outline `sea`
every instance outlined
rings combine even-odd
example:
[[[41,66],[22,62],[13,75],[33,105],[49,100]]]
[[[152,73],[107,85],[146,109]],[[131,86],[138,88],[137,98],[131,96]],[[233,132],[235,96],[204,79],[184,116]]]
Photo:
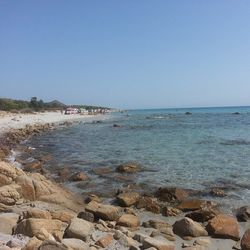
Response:
[[[96,193],[108,198],[113,196],[117,190],[131,186],[139,187],[146,192],[155,190],[160,187],[178,187],[196,190],[198,195],[205,199],[217,200],[226,207],[237,207],[250,204],[250,107],[217,107],[212,108],[153,109],[141,110],[130,110],[122,112],[117,112],[106,115],[102,119],[89,122],[81,122],[45,133],[27,140],[25,144],[33,149],[33,156],[50,154],[53,158],[46,163],[46,168],[56,177],[59,170],[66,167],[70,169],[72,174],[78,171],[83,171],[90,177],[90,181],[77,183],[66,181],[64,185],[81,194],[90,193]],[[122,175],[116,172],[117,165],[127,162],[136,162],[142,166],[142,171],[134,174]],[[213,197],[209,191],[213,188],[221,188],[225,193],[225,197]]]

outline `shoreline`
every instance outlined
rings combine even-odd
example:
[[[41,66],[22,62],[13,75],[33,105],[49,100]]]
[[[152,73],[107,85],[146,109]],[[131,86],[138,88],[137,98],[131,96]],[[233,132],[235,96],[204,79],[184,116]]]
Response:
[[[172,225],[178,221],[182,221],[187,213],[193,213],[198,210],[202,214],[207,213],[217,216],[213,211],[216,207],[205,201],[197,199],[195,200],[186,195],[184,189],[166,189],[163,193],[159,192],[158,196],[150,196],[138,194],[132,190],[124,190],[114,199],[116,202],[108,207],[109,211],[105,211],[107,205],[103,205],[100,201],[101,197],[89,196],[90,202],[84,204],[80,202],[79,197],[69,193],[66,188],[60,188],[61,185],[52,180],[52,184],[58,187],[60,192],[65,192],[65,198],[61,197],[56,206],[57,199],[52,195],[54,201],[47,199],[41,201],[41,197],[37,200],[31,201],[35,205],[36,209],[49,211],[53,214],[51,210],[57,209],[59,211],[71,211],[67,209],[73,208],[73,203],[76,207],[74,214],[74,218],[82,210],[82,220],[91,222],[95,229],[92,228],[92,239],[84,240],[91,248],[79,248],[82,249],[98,249],[98,238],[104,238],[108,235],[112,235],[112,239],[106,249],[147,249],[145,247],[139,248],[140,245],[153,246],[157,249],[181,249],[186,246],[184,249],[190,250],[211,249],[231,249],[237,242],[228,238],[228,235],[220,236],[221,239],[212,238],[203,231],[203,235],[189,236],[180,237],[181,232],[173,231]],[[65,122],[72,121],[72,116],[74,116],[73,122],[84,120],[82,116],[78,117],[73,115],[66,119],[53,118],[54,120],[45,121],[40,118],[36,119],[25,118],[26,122],[32,120],[34,123],[21,123],[23,127],[15,127],[17,121],[8,118],[13,122],[6,127],[7,129],[1,135],[15,131],[23,131],[22,129],[27,128],[27,134],[21,135],[21,140],[26,136],[33,136],[28,132],[35,126],[35,133],[45,132],[56,127],[48,125],[50,123],[55,123],[59,124]],[[30,201],[9,206],[7,208],[17,213],[29,211],[29,207]],[[193,220],[189,226],[194,226],[198,232],[205,230],[208,221],[192,225]],[[164,221],[165,224],[160,226],[155,222],[151,225],[143,226],[140,224],[149,220],[158,221]],[[239,223],[240,237],[249,225],[244,223]],[[128,215],[125,221],[121,222],[119,218],[113,215],[119,212],[124,215]],[[31,178],[36,177],[36,171],[26,171],[24,174]],[[177,207],[189,200],[194,200],[195,202],[184,205],[184,210]],[[158,209],[162,210],[161,206],[164,202],[166,208],[165,215],[160,214]],[[118,248],[114,247],[121,238],[126,241],[126,244],[120,244]],[[100,209],[105,210],[104,214],[97,213],[96,209]],[[157,248],[157,244],[163,245],[166,248]],[[100,117],[94,116],[87,120],[90,121],[94,118],[99,119]],[[128,175],[135,172],[132,169],[132,172],[122,172]],[[114,225],[108,223],[115,220]],[[150,242],[145,243],[145,239],[149,239]],[[236,219],[232,224],[237,225]],[[161,200],[162,193],[165,198]],[[45,242],[39,239],[41,244]],[[34,235],[32,239],[38,236]],[[75,235],[71,238],[77,238]],[[60,116],[65,117],[59,113]]]
[[[38,113],[30,114],[19,114],[7,113],[5,112],[0,114],[0,136],[8,132],[12,129],[19,129],[24,128],[27,126],[31,126],[36,124],[41,125],[55,123],[60,123],[70,121],[91,121],[100,119],[104,119],[107,115],[100,115],[102,114],[94,115],[83,115],[77,114],[67,115],[63,114],[62,115],[60,111],[56,112],[55,111],[51,112]]]

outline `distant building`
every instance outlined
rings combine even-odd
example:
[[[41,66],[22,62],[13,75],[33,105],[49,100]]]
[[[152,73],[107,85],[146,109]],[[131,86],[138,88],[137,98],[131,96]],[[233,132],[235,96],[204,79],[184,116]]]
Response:
[[[79,113],[79,109],[70,107],[65,110],[65,114],[78,114]]]

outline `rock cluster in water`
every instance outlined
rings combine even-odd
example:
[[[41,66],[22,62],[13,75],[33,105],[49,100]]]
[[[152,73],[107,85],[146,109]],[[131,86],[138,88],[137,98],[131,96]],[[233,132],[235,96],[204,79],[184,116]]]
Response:
[[[150,193],[137,192],[133,190],[120,190],[111,204],[103,203],[101,198],[94,194],[90,194],[85,200],[64,189],[53,181],[45,177],[41,172],[43,161],[36,162],[24,165],[22,170],[3,160],[9,152],[9,145],[22,139],[27,135],[38,132],[31,127],[32,133],[26,127],[25,131],[17,132],[12,137],[9,133],[5,139],[10,143],[6,146],[2,144],[0,152],[0,204],[0,249],[18,249],[29,250],[33,249],[48,250],[53,249],[94,250],[98,249],[163,250],[183,249],[190,250],[213,249],[239,249],[246,250],[250,249],[250,229],[241,232],[241,222],[249,221],[249,207],[245,206],[236,211],[236,217],[221,212],[216,203],[210,201],[192,198],[192,191],[178,188],[164,187]],[[72,181],[83,181],[90,180],[88,176],[81,172],[71,174],[67,169],[62,169],[59,175],[63,178],[69,177]],[[141,165],[128,163],[117,167],[118,172],[132,174],[141,170]],[[44,126],[39,131],[51,130],[51,126]]]

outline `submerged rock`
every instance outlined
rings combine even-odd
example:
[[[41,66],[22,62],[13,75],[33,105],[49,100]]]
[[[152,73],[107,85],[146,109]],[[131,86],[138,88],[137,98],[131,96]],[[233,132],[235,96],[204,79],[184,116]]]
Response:
[[[236,210],[236,214],[237,220],[241,222],[245,222],[249,220],[250,220],[250,206],[243,206]]]
[[[128,162],[130,163],[126,163],[119,165],[116,169],[117,171],[123,173],[135,173],[141,170],[141,168],[140,164],[133,162]]]
[[[161,201],[172,202],[181,201],[185,199],[189,196],[189,192],[187,190],[178,188],[174,188],[164,187],[165,188],[160,188],[156,191],[155,196],[161,200]]]
[[[79,172],[74,174],[70,177],[70,181],[76,181],[74,182],[81,181],[85,181],[89,180],[89,177],[83,172]]]

